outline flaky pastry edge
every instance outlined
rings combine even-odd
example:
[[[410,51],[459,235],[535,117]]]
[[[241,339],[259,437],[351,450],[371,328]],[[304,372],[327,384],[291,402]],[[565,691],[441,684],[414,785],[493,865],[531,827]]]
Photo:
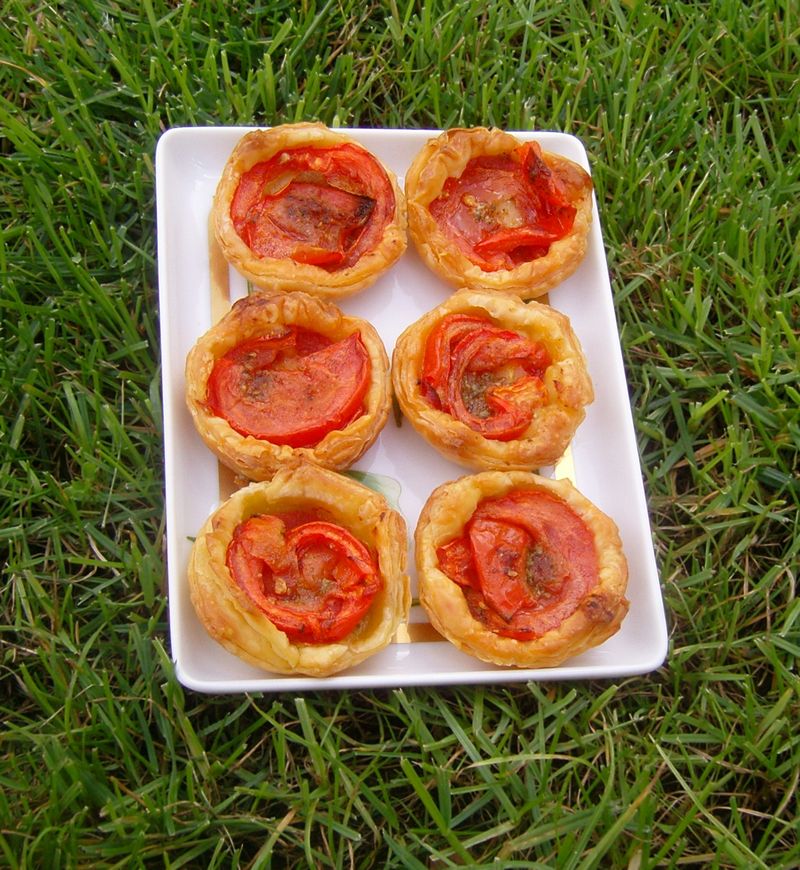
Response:
[[[388,645],[402,620],[407,619],[410,603],[410,589],[407,568],[407,534],[404,520],[379,494],[340,474],[304,462],[281,470],[269,481],[256,482],[236,492],[211,515],[195,539],[189,559],[188,578],[191,602],[199,619],[211,637],[237,657],[253,665],[277,673],[325,677],[359,664]],[[370,549],[375,556],[383,585],[361,623],[342,641],[326,644],[306,644],[291,642],[235,583],[226,564],[227,549],[236,527],[253,515],[302,508],[322,508]]]
[[[594,391],[581,345],[566,315],[550,307],[534,301],[524,303],[514,297],[483,290],[463,289],[407,327],[397,340],[392,357],[392,385],[400,408],[419,434],[448,459],[471,469],[537,469],[555,463],[563,454],[585,416],[585,407],[594,400]],[[519,332],[546,345],[553,361],[544,378],[550,401],[536,411],[529,427],[518,439],[507,441],[487,439],[447,413],[433,407],[423,398],[418,385],[423,363],[427,338],[438,322],[452,313],[487,315],[500,326]]]
[[[368,321],[344,313],[333,304],[299,292],[288,294],[268,294],[256,292],[236,302],[221,320],[200,337],[188,354],[185,369],[185,398],[196,429],[204,442],[225,465],[251,481],[269,479],[279,467],[302,460],[312,461],[326,468],[343,471],[360,458],[374,442],[387,420],[391,407],[391,394],[388,357],[380,336]],[[343,428],[330,431],[313,447],[291,447],[240,434],[225,419],[212,414],[206,403],[208,381],[216,360],[241,341],[267,333],[270,329],[285,324],[294,324],[313,330],[337,341],[359,332],[370,359],[370,382],[364,401],[365,412]]]
[[[408,232],[420,257],[431,270],[449,284],[458,287],[482,288],[516,295],[523,299],[538,298],[570,276],[580,265],[586,254],[593,210],[593,187],[590,176],[574,161],[543,149],[542,158],[549,168],[557,173],[566,173],[582,182],[582,194],[573,204],[577,209],[572,229],[568,235],[553,243],[546,256],[521,264],[512,270],[485,271],[466,257],[444,234],[427,207],[439,196],[448,177],[458,177],[472,158],[483,155],[495,156],[512,151],[524,144],[511,134],[495,128],[472,128],[453,128],[428,141],[415,157],[405,176],[405,189],[408,217]]]
[[[628,580],[628,567],[617,525],[567,480],[551,480],[532,473],[513,471],[509,472],[483,472],[443,484],[432,492],[421,512],[415,531],[415,554],[420,602],[434,627],[448,640],[464,652],[485,661],[504,666],[531,668],[555,667],[606,640],[618,631],[629,607],[625,594]],[[436,548],[462,534],[464,526],[482,500],[504,495],[518,489],[547,491],[562,499],[587,524],[594,538],[598,560],[598,581],[574,612],[559,627],[534,640],[522,641],[497,635],[473,617],[460,587],[438,568]]]
[[[351,137],[333,130],[320,123],[302,122],[251,131],[241,138],[228,158],[217,186],[212,205],[212,220],[216,238],[224,257],[236,270],[255,285],[269,291],[290,292],[299,290],[324,299],[340,299],[366,289],[402,255],[407,245],[407,216],[404,194],[398,185],[396,175],[367,149]],[[395,199],[394,215],[377,246],[364,254],[353,266],[330,272],[316,265],[299,263],[289,258],[285,259],[256,256],[237,233],[230,213],[231,205],[242,175],[255,165],[284,150],[301,147],[335,147],[346,143],[353,145],[367,152],[385,172],[393,190]]]

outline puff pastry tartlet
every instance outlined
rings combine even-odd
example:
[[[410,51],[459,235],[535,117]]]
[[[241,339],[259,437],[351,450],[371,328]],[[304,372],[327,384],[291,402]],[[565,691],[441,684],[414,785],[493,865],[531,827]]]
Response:
[[[502,130],[482,128],[452,129],[427,142],[412,162],[405,179],[409,233],[424,263],[442,279],[457,287],[483,287],[510,293],[526,299],[539,297],[573,273],[585,255],[592,216],[592,181],[582,167],[565,157],[544,150],[534,141],[523,142]]]
[[[617,632],[629,606],[625,597],[628,569],[616,524],[565,480],[550,480],[528,472],[484,472],[442,485],[431,494],[420,516],[415,535],[416,557],[420,601],[435,628],[461,650],[490,663],[521,667],[553,667],[602,642]]]
[[[565,315],[545,305],[487,291],[462,290],[409,326],[398,339],[393,353],[392,382],[399,406],[418,432],[448,459],[473,469],[534,469],[554,463],[562,456],[594,395],[580,343]]]
[[[186,400],[199,435],[224,464],[250,480],[265,480],[285,463],[304,459],[340,471],[356,461],[374,441],[387,420],[391,405],[388,357],[378,333],[367,321],[343,314],[335,305],[301,293],[267,295],[255,293],[234,303],[229,312],[197,341],[186,360]]]
[[[366,288],[401,256],[406,246],[406,215],[404,198],[393,173],[361,145],[348,136],[318,123],[297,123],[249,132],[237,143],[225,166],[213,201],[213,222],[216,238],[226,259],[245,277],[263,289],[282,291],[302,290],[326,299],[340,298]]]
[[[192,605],[208,633],[231,653],[252,664],[277,673],[326,676],[355,665],[387,646],[401,621],[407,618],[410,602],[409,580],[406,572],[407,542],[405,522],[382,496],[347,477],[306,463],[280,470],[271,481],[253,483],[235,493],[212,514],[196,538],[191,551],[188,575]]]

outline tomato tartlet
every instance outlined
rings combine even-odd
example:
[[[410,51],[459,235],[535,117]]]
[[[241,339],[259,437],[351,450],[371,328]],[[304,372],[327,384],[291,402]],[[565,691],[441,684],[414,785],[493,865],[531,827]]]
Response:
[[[406,246],[406,215],[404,198],[393,173],[361,145],[348,136],[318,123],[297,123],[247,133],[228,157],[212,203],[215,236],[226,259],[244,276],[258,286],[271,291],[304,291],[323,298],[340,298],[366,288],[401,256]]]
[[[409,581],[406,572],[407,542],[405,522],[379,494],[344,476],[304,462],[278,472],[272,480],[253,483],[235,493],[212,514],[193,543],[188,571],[191,600],[197,615],[209,634],[231,653],[252,664],[277,673],[326,676],[353,666],[387,646],[410,607]]]
[[[616,524],[565,480],[550,480],[528,472],[482,472],[441,486],[431,494],[419,518],[415,538],[420,601],[435,628],[460,649],[487,662],[518,667],[553,667],[604,641],[617,632],[629,606],[625,595],[628,570]]]
[[[545,305],[487,291],[461,290],[406,329],[395,345],[392,364],[392,383],[400,407],[415,429],[448,459],[470,468],[531,470],[555,463],[563,454],[585,414],[585,406],[593,401],[594,393],[582,349],[566,315]]]
[[[186,400],[196,428],[208,447],[229,467],[250,480],[266,480],[284,463],[304,459],[335,470],[347,468],[367,450],[385,424],[391,407],[388,357],[378,333],[367,321],[343,314],[335,305],[301,293],[267,295],[256,293],[237,301],[226,315],[197,341],[186,360]]]
[[[412,162],[405,179],[409,233],[424,263],[444,280],[457,287],[485,288],[514,294],[524,299],[539,297],[575,272],[585,254],[592,217],[592,180],[583,168],[569,159],[543,150],[536,141],[521,142],[511,134],[492,128],[452,129],[427,142]]]

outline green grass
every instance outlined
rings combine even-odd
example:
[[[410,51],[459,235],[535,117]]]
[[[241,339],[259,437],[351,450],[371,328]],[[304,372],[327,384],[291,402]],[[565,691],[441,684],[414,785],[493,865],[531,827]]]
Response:
[[[799,865],[800,606],[797,597],[800,412],[800,158],[800,14],[791,2],[645,3],[368,3],[351,0],[293,3],[7,2],[0,32],[0,109],[2,168],[0,244],[0,551],[5,579],[1,595],[0,864],[13,868],[46,867],[639,867],[791,867]],[[187,692],[176,682],[169,659],[163,574],[161,418],[154,227],[153,154],[159,133],[173,125],[278,123],[303,118],[346,126],[435,127],[488,123],[510,128],[563,130],[581,136],[591,156],[671,632],[670,659],[656,674],[614,682],[214,698]]]

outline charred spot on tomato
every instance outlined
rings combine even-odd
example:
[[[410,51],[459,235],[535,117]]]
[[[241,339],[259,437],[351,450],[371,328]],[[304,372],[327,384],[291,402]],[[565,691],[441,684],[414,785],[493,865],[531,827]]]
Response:
[[[362,224],[366,222],[374,210],[376,205],[375,200],[367,196],[360,196],[358,199],[358,206],[355,213],[355,216]]]
[[[525,562],[525,581],[536,601],[543,606],[556,598],[568,576],[568,571],[562,559],[555,554],[538,543],[534,543],[527,551]]]
[[[528,177],[533,185],[541,184],[549,187],[552,182],[552,173],[542,157],[540,150],[531,148],[526,156],[524,163]]]
[[[615,609],[604,596],[598,594],[589,596],[582,604],[581,608],[591,622],[598,624],[607,624],[614,620],[616,613]]]
[[[290,192],[285,195],[286,214],[297,224],[306,224],[318,229],[327,228],[343,222],[346,231],[348,223],[360,227],[367,221],[375,206],[375,201],[370,197],[351,194],[336,188],[330,188],[331,193],[336,192],[336,199],[332,201],[313,197],[315,190],[292,190],[290,185]],[[346,204],[347,212],[343,211]]]
[[[461,384],[461,393],[464,404],[471,415],[477,418],[484,419],[488,418],[492,412],[487,401],[487,393],[496,382],[496,378],[492,372],[466,372]]]

